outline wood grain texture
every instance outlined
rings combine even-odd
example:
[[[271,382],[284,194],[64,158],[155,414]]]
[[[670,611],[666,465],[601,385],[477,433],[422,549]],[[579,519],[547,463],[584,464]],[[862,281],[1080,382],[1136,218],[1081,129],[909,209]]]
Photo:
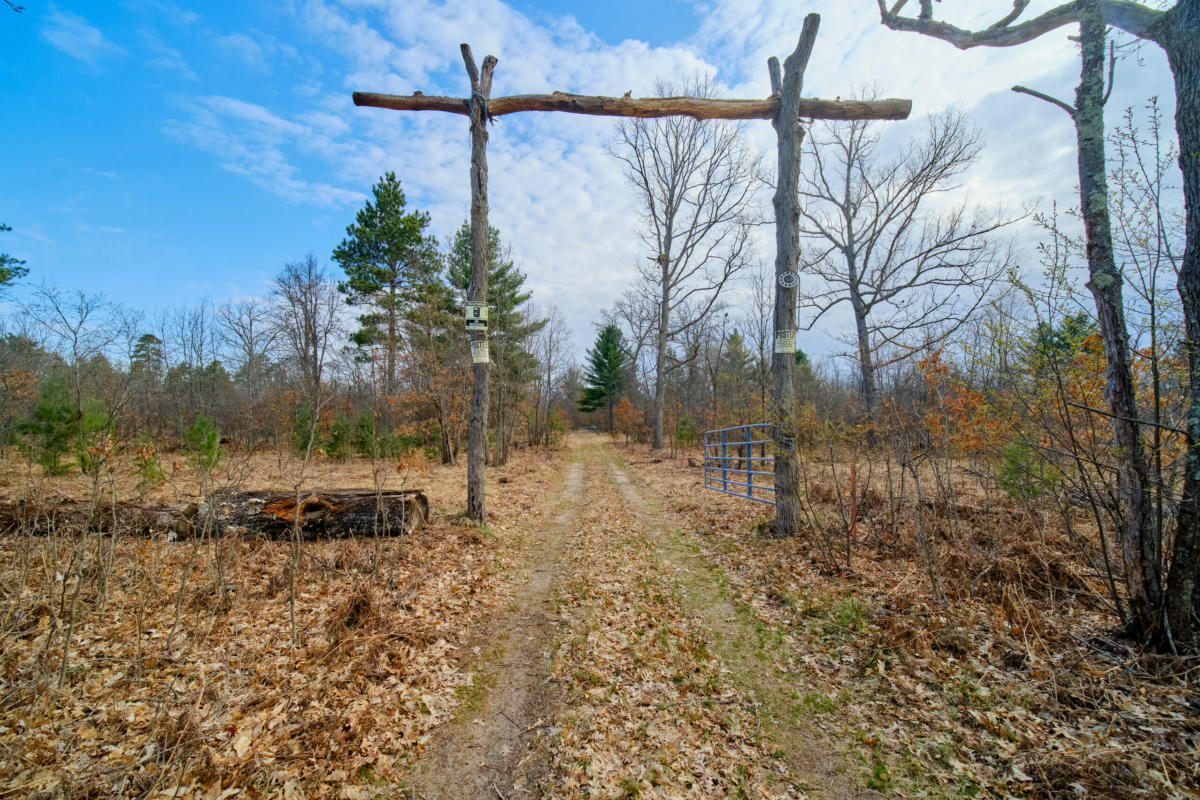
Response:
[[[487,109],[490,117],[529,111],[562,112],[588,115],[651,118],[671,116],[688,116],[698,119],[776,119],[781,104],[778,97],[760,99],[715,99],[691,97],[634,98],[583,95],[555,92],[551,94],[516,95],[489,99]],[[911,112],[912,100],[894,98],[868,101],[801,98],[795,102],[797,119],[860,120],[870,119],[905,120]],[[470,99],[419,94],[397,95],[368,92],[355,92],[353,98],[355,105],[396,110],[433,110],[470,116]]]

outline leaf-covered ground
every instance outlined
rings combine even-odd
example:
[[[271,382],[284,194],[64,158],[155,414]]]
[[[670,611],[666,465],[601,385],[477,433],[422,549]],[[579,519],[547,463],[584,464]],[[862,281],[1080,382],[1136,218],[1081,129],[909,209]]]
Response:
[[[399,478],[427,490],[435,513],[430,524],[406,539],[307,542],[301,546],[292,614],[292,544],[243,538],[220,544],[224,592],[218,591],[214,545],[127,537],[34,537],[7,535],[0,539],[0,589],[3,593],[0,678],[0,792],[11,797],[370,797],[397,780],[439,723],[450,717],[469,678],[460,645],[472,623],[490,611],[501,596],[506,553],[498,544],[511,520],[534,508],[556,477],[561,456],[525,452],[508,467],[492,470],[491,506],[497,521],[489,531],[463,524],[455,516],[462,506],[463,467],[416,466]],[[318,464],[309,479],[322,486],[372,487],[371,464]],[[272,460],[255,456],[256,462],[228,468],[254,477],[248,488],[287,486],[289,474]],[[82,498],[80,481],[66,478],[58,491]],[[193,484],[183,477],[160,494]]]
[[[1003,508],[903,508],[895,548],[856,541],[851,568],[833,567],[819,556],[814,536],[841,536],[837,487],[828,474],[809,485],[810,518],[829,525],[793,540],[778,541],[753,533],[769,519],[762,508],[715,492],[684,496],[673,488],[700,481],[699,470],[682,459],[652,458],[643,450],[635,453],[637,475],[690,530],[689,538],[727,579],[738,604],[771,633],[775,666],[805,690],[795,708],[835,734],[866,784],[886,794],[916,797],[1182,797],[1200,794],[1200,662],[1146,654],[1108,635],[1115,623],[1096,598],[1105,588],[1092,578],[1074,546],[1042,516],[1014,514]],[[873,491],[861,492],[859,539],[884,526],[887,516]],[[912,545],[917,520],[933,533],[933,575],[944,602],[935,600],[926,563]]]
[[[698,468],[580,434],[561,452],[518,451],[508,467],[489,469],[489,525],[480,529],[461,520],[465,469],[411,462],[384,475],[390,489],[402,483],[427,490],[435,513],[430,525],[406,539],[303,543],[297,571],[291,543],[243,539],[214,545],[133,537],[0,537],[0,797],[156,797],[564,797],[1174,797],[1196,792],[1200,719],[1193,664],[1143,655],[1103,635],[1111,621],[1091,595],[1084,571],[1053,531],[991,512],[938,529],[935,510],[910,511],[936,532],[938,587],[948,602],[935,602],[925,564],[911,549],[857,543],[850,569],[819,557],[814,532],[782,542],[758,534],[766,508],[702,490]],[[221,480],[258,488],[289,485],[296,464],[258,456],[228,467]],[[0,472],[8,495],[42,492],[83,499],[90,487],[76,477],[42,482],[11,465]],[[371,464],[318,462],[308,479],[322,486],[374,486]],[[837,492],[815,481],[808,495],[814,520],[836,520]],[[183,498],[194,481],[184,467],[158,496]],[[870,530],[872,509],[864,492],[863,530]],[[137,491],[126,475],[117,493]]]

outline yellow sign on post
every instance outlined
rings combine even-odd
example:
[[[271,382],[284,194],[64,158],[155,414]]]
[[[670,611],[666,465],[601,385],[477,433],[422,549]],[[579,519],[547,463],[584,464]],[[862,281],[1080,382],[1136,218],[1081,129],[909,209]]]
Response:
[[[467,331],[486,331],[488,326],[488,308],[485,302],[468,301],[465,305],[465,323]]]

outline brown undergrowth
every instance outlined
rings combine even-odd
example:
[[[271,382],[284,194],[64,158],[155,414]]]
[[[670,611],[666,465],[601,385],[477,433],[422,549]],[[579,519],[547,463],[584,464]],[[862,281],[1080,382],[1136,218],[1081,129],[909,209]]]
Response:
[[[700,471],[684,458],[655,462],[632,452],[637,477],[670,502],[667,507],[687,521],[699,550],[721,566],[739,600],[777,636],[777,667],[800,683],[824,687],[799,698],[798,708],[840,731],[870,787],[903,796],[1092,797],[1179,797],[1200,792],[1200,662],[1148,654],[1110,634],[1117,621],[1109,610],[1107,583],[1093,570],[1097,554],[1082,553],[1050,511],[976,502],[907,504],[893,517],[882,486],[861,486],[849,568],[845,562],[846,480],[813,479],[806,498],[808,520],[817,528],[789,541],[767,538],[771,508],[714,492],[684,491],[680,487],[701,485]],[[1080,518],[1075,534],[1088,530]],[[930,542],[927,560],[921,538]]]
[[[453,713],[465,678],[459,649],[470,626],[500,600],[508,520],[536,506],[563,462],[558,453],[522,451],[506,467],[489,470],[490,525],[485,529],[460,521],[466,468],[415,463],[383,465],[393,481],[426,490],[434,512],[430,524],[406,538],[304,542],[295,576],[295,643],[289,611],[293,560],[292,543],[248,538],[184,542],[121,536],[4,536],[0,541],[0,789],[4,796],[58,798],[127,797],[371,797],[386,789],[421,750],[433,727]],[[313,485],[363,488],[375,486],[370,462],[319,462],[308,473]],[[253,456],[246,488],[286,488],[287,474],[273,457]],[[78,476],[12,487],[12,466],[5,473],[11,493],[39,491],[74,499],[84,499]],[[155,490],[165,495],[187,493],[171,485]],[[119,492],[134,492],[122,475]]]

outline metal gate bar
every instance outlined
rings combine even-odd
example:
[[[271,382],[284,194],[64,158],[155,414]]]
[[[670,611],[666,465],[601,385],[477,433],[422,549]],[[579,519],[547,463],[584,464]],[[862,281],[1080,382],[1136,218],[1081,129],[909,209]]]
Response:
[[[774,505],[774,470],[754,470],[755,462],[768,462],[773,465],[774,455],[766,455],[764,446],[762,455],[754,456],[752,446],[773,444],[773,438],[755,438],[770,436],[774,427],[774,423],[757,423],[707,431],[703,437],[704,455],[704,488],[768,504]],[[768,476],[772,477],[771,483],[755,482],[755,476]],[[730,448],[736,448],[733,455],[729,455]],[[731,468],[731,461],[736,465]]]

